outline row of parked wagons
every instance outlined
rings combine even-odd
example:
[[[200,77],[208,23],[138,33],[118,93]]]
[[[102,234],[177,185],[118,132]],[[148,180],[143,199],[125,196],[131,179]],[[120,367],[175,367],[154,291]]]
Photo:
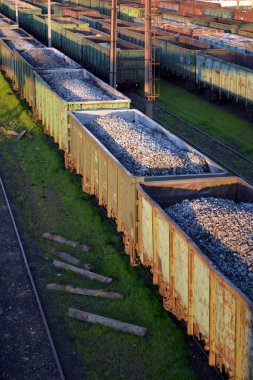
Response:
[[[226,48],[218,43],[219,38],[204,36],[198,41],[188,37],[172,34],[161,30],[156,32],[157,60],[160,64],[160,68],[166,78],[169,74],[176,75],[186,80],[186,85],[189,90],[203,89],[210,100],[219,102],[223,99],[230,99],[243,104],[247,107],[247,115],[251,118],[253,113],[252,109],[253,101],[253,56],[249,43],[246,49],[236,49],[233,43],[226,43]],[[91,71],[104,79],[108,79],[109,67],[109,35],[110,25],[107,19],[96,16],[82,14],[79,21],[69,17],[55,17],[52,22],[52,44]],[[118,29],[119,35],[117,57],[117,78],[119,84],[134,86],[144,79],[144,34],[142,26],[129,26],[130,23],[120,20]],[[30,24],[30,31],[40,39],[45,42],[47,38],[47,15],[33,14]],[[5,10],[8,5],[13,6],[12,1],[2,0]],[[221,45],[216,47],[213,45]]]
[[[97,78],[56,49],[45,47],[30,35],[16,26],[11,38],[6,39],[9,33],[0,22],[0,66],[11,79],[14,87],[31,106],[36,117],[41,120],[46,133],[53,137],[65,154],[65,163],[67,167],[81,175],[83,190],[96,196],[99,204],[107,210],[107,215],[115,221],[118,230],[123,236],[126,253],[130,255],[131,264],[135,265],[139,262],[151,269],[154,283],[158,285],[164,301],[164,307],[180,319],[186,322],[188,333],[196,336],[202,341],[209,354],[209,365],[216,365],[237,380],[248,380],[253,378],[253,302],[218,269],[193,241],[163,209],[167,206],[188,198],[195,199],[201,197],[217,196],[237,202],[253,202],[253,187],[237,177],[228,177],[223,169],[181,140],[138,111],[130,109],[130,100],[126,97]],[[126,169],[126,161],[119,157],[96,136],[96,126],[93,133],[88,126],[98,119],[107,117],[123,120],[122,128],[129,123],[143,125],[148,139],[154,134],[161,136],[181,152],[201,158],[205,163],[206,171],[196,174],[185,173],[177,175],[175,167],[170,174],[143,175],[132,173],[131,166]]]

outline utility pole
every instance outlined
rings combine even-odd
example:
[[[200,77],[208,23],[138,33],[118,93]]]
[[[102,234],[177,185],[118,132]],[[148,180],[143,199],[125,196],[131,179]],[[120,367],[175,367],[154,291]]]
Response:
[[[146,0],[145,3],[145,82],[144,89],[146,101],[145,110],[146,115],[151,118],[152,118],[152,107],[152,99],[153,101],[152,92],[153,94],[152,87],[153,80],[152,75],[152,33],[151,35],[152,22],[151,18],[152,12],[152,0]]]
[[[110,82],[110,86],[116,88],[116,83],[117,83],[116,79],[117,61],[117,0],[112,0],[111,13],[111,21],[110,42],[110,76],[109,74]]]
[[[18,8],[18,0],[15,0],[15,9],[16,21],[17,25],[19,23]]]
[[[51,36],[51,0],[48,0],[48,46],[50,49],[52,45]]]

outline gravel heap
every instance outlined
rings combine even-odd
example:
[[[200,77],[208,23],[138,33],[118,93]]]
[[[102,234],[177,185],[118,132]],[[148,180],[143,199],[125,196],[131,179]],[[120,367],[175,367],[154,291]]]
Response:
[[[58,68],[56,67],[67,68],[75,67],[77,66],[73,62],[69,62],[64,55],[59,52],[58,51],[47,48],[41,49],[34,49],[27,51],[21,53],[25,60],[29,62],[34,68],[49,69]]]
[[[1,30],[0,31],[0,37],[11,38],[27,37],[28,35],[28,34],[21,30],[15,29],[3,29]]]
[[[253,203],[235,203],[234,201],[210,197],[212,198],[202,198],[195,200],[184,200],[182,203],[171,206],[165,210],[179,225],[197,244],[202,250],[228,278],[253,300]]]
[[[43,75],[43,79],[47,82],[54,91],[66,101],[70,102],[85,101],[98,101],[111,100],[115,98],[108,93],[102,88],[97,85],[93,80],[84,79],[82,73],[75,72],[71,71],[73,72],[52,74]]]
[[[0,25],[10,25],[12,22],[10,20],[2,19],[0,17]]]
[[[25,39],[15,39],[17,40],[13,40],[5,41],[8,46],[12,49],[19,50],[26,50],[28,49],[41,47],[42,48],[45,46],[43,45],[37,41]]]
[[[171,141],[166,133],[156,128],[151,128],[139,122],[133,123],[112,114],[106,116],[98,117],[94,122],[85,125],[125,167],[128,171],[137,176],[177,175],[182,174],[205,173],[210,171],[205,159],[200,156],[185,149],[180,148]]]

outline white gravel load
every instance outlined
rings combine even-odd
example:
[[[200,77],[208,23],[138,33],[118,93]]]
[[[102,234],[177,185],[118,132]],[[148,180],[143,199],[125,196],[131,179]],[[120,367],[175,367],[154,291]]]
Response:
[[[116,98],[111,94],[110,94],[102,88],[97,85],[96,82],[91,79],[85,79],[81,72],[73,72],[61,73],[57,73],[42,75],[43,79],[47,82],[52,89],[54,91],[67,102],[97,101],[103,101],[110,100]]]
[[[27,33],[20,29],[1,29],[0,32],[0,38],[16,38],[25,37],[29,37],[29,35]]]
[[[20,53],[25,60],[36,69],[49,69],[64,68],[68,68],[79,67],[75,62],[71,60],[66,56],[55,49],[49,48],[42,48],[44,49],[38,48],[40,49],[31,49],[27,51]]]
[[[236,203],[231,200],[210,197],[193,200],[185,200],[169,207],[165,209],[166,213],[192,238],[201,249],[228,278],[250,298],[253,300],[253,203]]]
[[[204,157],[190,151],[187,147],[183,148],[176,145],[169,137],[166,133],[156,127],[150,127],[139,121],[132,122],[113,114],[97,117],[95,120],[84,124],[123,165],[132,174],[138,176],[150,176],[171,175],[208,173],[209,169],[208,165]]]
[[[27,39],[19,39],[15,40],[5,40],[4,42],[13,50],[26,50],[34,48],[44,48],[44,45],[37,41],[32,39],[31,40]]]

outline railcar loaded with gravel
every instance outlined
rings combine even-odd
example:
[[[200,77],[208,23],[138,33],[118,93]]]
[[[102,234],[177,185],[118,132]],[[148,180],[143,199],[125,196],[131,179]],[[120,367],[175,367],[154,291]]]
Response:
[[[52,48],[36,48],[23,51],[15,51],[14,55],[15,63],[15,76],[14,85],[21,95],[28,103],[35,110],[36,95],[35,90],[35,80],[34,76],[36,72],[40,72],[43,70],[53,70],[57,69],[58,73],[63,69],[79,69],[80,65],[75,62],[65,55],[56,49]]]
[[[17,24],[8,18],[1,14],[0,15],[0,29],[9,29],[7,28],[13,29],[18,28],[18,24]]]
[[[5,71],[6,74],[10,79],[15,80],[15,61],[14,50],[19,51],[26,50],[34,48],[45,48],[45,46],[38,41],[33,38],[20,38],[18,39],[0,39],[0,61],[1,69]]]
[[[113,109],[126,108],[130,108],[130,100],[125,96],[104,82],[94,76],[83,68],[82,70],[63,70],[59,72],[58,70],[46,71],[40,73],[35,73],[36,103],[36,112],[38,117],[42,122],[45,127],[45,131],[54,138],[55,142],[59,144],[60,149],[64,149],[66,160],[66,165],[70,166],[68,157],[69,153],[69,111],[88,109],[98,109],[109,108]]]
[[[33,29],[31,28],[33,21],[33,15],[37,15],[42,13],[42,9],[38,8],[31,4],[18,0],[1,0],[1,11],[13,20],[16,20],[16,4],[18,9],[18,13],[19,25],[25,28],[26,30],[30,31]]]
[[[131,261],[134,262],[135,254],[137,218],[136,209],[136,182],[164,181],[177,178],[192,177],[210,177],[220,175],[224,175],[225,171],[220,167],[171,133],[166,130],[137,110],[102,110],[100,111],[88,111],[74,112],[70,114],[70,143],[69,160],[71,167],[76,169],[77,173],[83,175],[83,190],[97,197],[100,205],[106,206],[108,217],[115,219],[118,230],[123,232],[126,252],[131,254]]]
[[[22,29],[18,28],[3,28],[5,29],[0,29],[0,39],[6,38],[9,39],[26,38],[33,38],[33,36],[26,32]]]
[[[164,307],[186,323],[189,334],[197,336],[209,353],[209,364],[218,366],[221,371],[225,370],[234,380],[248,380],[253,378],[253,250],[253,187],[237,177],[216,178],[175,181],[164,183],[138,184],[138,235],[137,250],[141,263],[152,270],[154,284],[158,285],[164,302]]]
[[[198,52],[197,57],[196,78],[199,85],[208,89],[218,96],[218,98],[225,97],[241,103],[247,107],[249,107],[249,112],[253,115],[252,107],[253,103],[253,56],[249,54],[245,54],[234,51],[229,51],[225,49],[216,49],[206,52]]]

